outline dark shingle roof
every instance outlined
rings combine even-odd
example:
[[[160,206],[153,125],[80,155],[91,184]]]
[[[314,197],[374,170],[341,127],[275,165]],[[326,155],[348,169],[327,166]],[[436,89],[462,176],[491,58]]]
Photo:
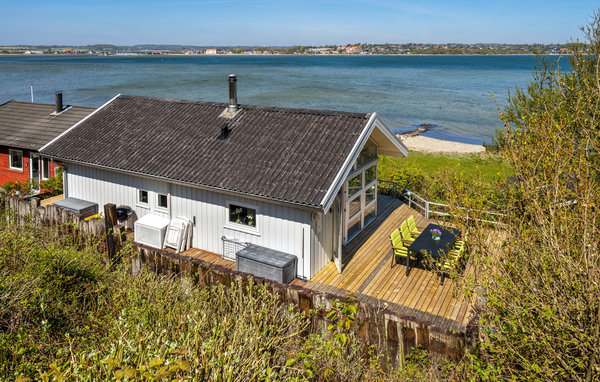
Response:
[[[121,95],[44,149],[43,153],[67,160],[74,160],[143,174],[163,177],[195,184],[312,206],[319,206],[368,121],[369,114],[308,110],[241,105],[238,113],[231,119],[220,117],[227,104],[159,99]],[[226,139],[220,139],[221,127],[225,122],[232,131]]]
[[[5,146],[34,150],[38,150],[50,141],[92,112],[95,108],[87,107],[73,106],[68,108],[58,115],[51,115],[55,110],[55,104],[30,103],[12,100],[0,105],[0,145]]]

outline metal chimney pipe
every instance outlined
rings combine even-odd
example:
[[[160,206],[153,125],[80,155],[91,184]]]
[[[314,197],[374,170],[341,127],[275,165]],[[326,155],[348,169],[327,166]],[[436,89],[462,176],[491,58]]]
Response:
[[[230,74],[229,77],[229,103],[228,110],[229,112],[233,112],[237,111],[238,107],[237,100],[237,93],[236,84],[237,78],[235,74]]]
[[[62,112],[63,108],[63,96],[62,91],[56,91],[55,95],[56,107],[56,113],[58,113]]]

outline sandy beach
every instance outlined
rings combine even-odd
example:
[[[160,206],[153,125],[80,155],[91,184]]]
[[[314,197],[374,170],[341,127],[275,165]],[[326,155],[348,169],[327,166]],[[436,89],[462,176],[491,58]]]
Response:
[[[409,150],[412,150],[426,153],[455,154],[473,154],[486,152],[484,146],[443,140],[420,136],[419,135],[415,136],[397,135],[400,140],[406,145]]]

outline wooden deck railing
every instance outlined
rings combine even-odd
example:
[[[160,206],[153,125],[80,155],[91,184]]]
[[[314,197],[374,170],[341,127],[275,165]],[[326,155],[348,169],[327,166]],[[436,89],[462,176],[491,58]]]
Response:
[[[450,211],[452,207],[447,204],[429,201],[398,183],[386,180],[378,179],[378,189],[387,191],[392,195],[397,197],[407,203],[410,208],[414,208],[421,212],[428,220],[433,215],[448,217],[453,215]],[[506,214],[495,212],[481,211],[459,207],[457,208],[464,211],[464,215],[454,215],[467,221],[472,220],[497,225],[505,225],[500,221],[494,219],[506,217]],[[475,212],[479,215],[483,215],[485,218],[474,217],[469,215],[469,211]]]

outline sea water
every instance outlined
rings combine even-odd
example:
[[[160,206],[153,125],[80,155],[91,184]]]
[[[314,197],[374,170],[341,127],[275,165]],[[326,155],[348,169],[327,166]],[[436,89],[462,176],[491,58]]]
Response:
[[[498,117],[499,109],[505,107],[509,91],[527,87],[537,60],[531,56],[238,56],[0,56],[0,104],[11,99],[31,101],[31,82],[35,102],[53,103],[55,90],[63,90],[65,104],[99,106],[118,94],[137,95],[163,98],[228,102],[228,74],[238,74],[238,103],[288,107],[338,110],[365,113],[376,112],[392,130],[398,133],[414,129],[417,125],[428,124],[430,129],[425,136],[478,144],[490,142],[495,130],[504,127]]]

